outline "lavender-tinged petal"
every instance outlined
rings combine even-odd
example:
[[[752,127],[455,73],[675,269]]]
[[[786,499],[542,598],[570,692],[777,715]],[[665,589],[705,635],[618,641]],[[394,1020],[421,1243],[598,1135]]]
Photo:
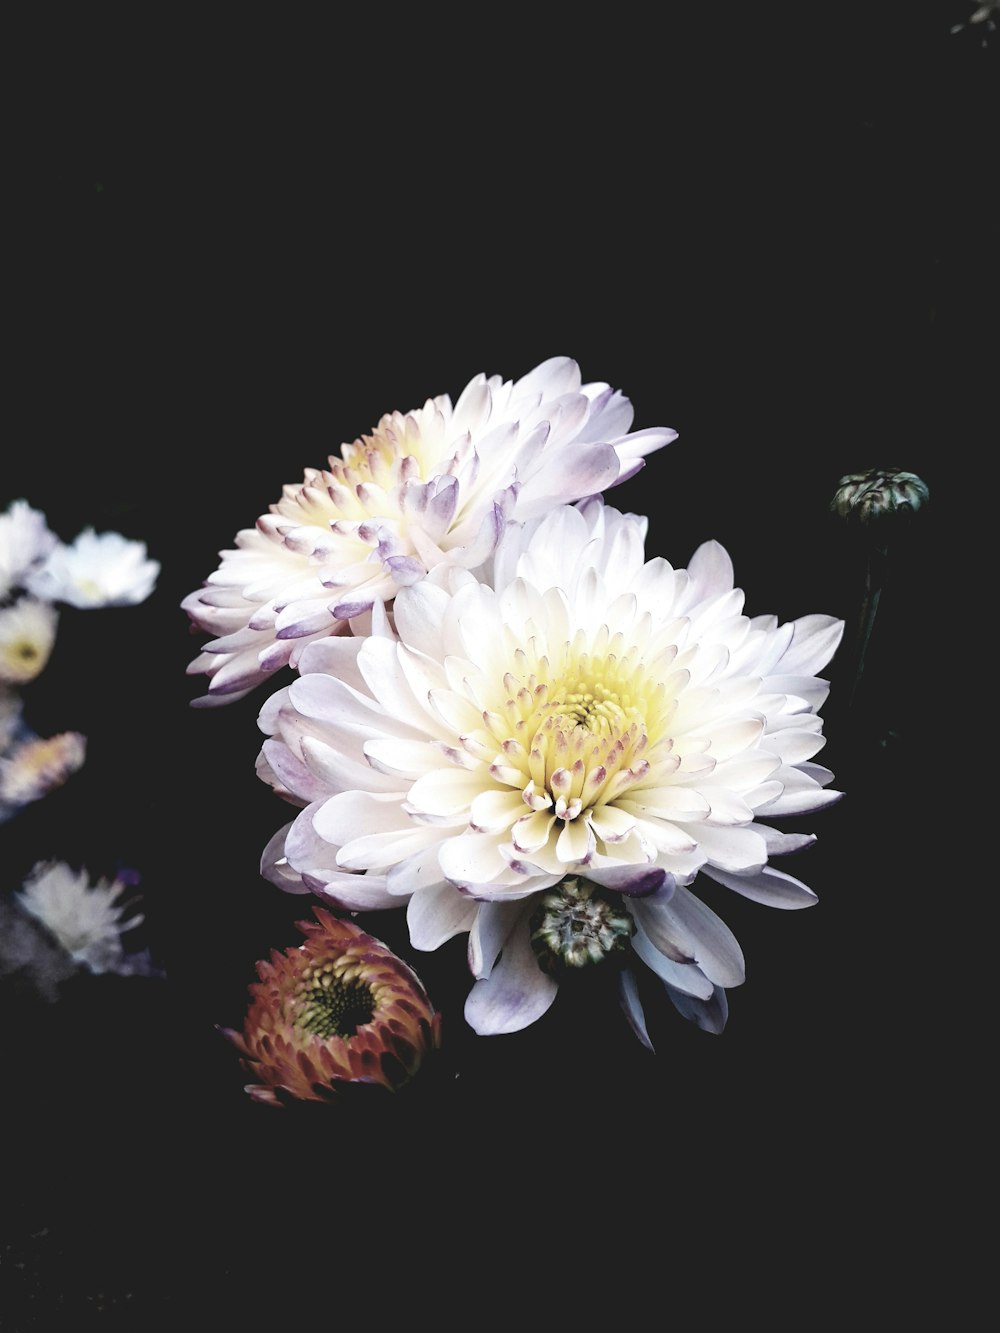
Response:
[[[506,941],[501,956],[488,977],[475,981],[465,1003],[465,1018],[474,1031],[481,1035],[497,1035],[522,1030],[543,1016],[554,1002],[558,989],[557,983],[540,969],[531,946],[527,919],[523,917]]]
[[[619,986],[620,1004],[634,1034],[649,1051],[655,1053],[653,1045],[648,1035],[643,1008],[641,1002],[635,977],[630,969],[624,967],[619,974]]]

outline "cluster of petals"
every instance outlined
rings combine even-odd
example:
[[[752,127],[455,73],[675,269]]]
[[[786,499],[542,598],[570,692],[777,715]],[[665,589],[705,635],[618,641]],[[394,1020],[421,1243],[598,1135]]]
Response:
[[[578,364],[570,358],[555,356],[514,382],[479,373],[453,402],[447,394],[431,398],[414,411],[385,414],[371,432],[343,446],[324,469],[309,468],[253,526],[237,532],[234,547],[220,552],[220,566],[182,604],[194,627],[213,636],[188,667],[189,674],[208,676],[208,693],[192,701],[198,707],[231,702],[246,695],[280,667],[299,669],[306,647],[317,640],[350,633],[362,617],[442,566],[472,570],[490,558],[507,520],[527,521],[558,505],[597,494],[635,474],[648,454],[675,439],[676,431],[662,426],[632,431],[632,402],[604,382],[583,383]]]
[[[631,954],[659,977],[683,1012],[716,1031],[724,1020],[725,990],[745,979],[742,950],[729,928],[694,890],[700,874],[756,902],[780,908],[808,907],[817,895],[771,861],[810,845],[813,835],[782,832],[772,821],[819,810],[837,799],[830,771],[813,761],[824,743],[819,712],[829,686],[819,675],[841,641],[843,622],[822,614],[780,623],[774,615],[747,616],[729,556],[715,540],[699,546],[685,569],[644,554],[647,521],[591,498],[506,527],[491,560],[477,572],[444,565],[396,593],[390,617],[376,602],[365,633],[313,641],[300,655],[297,678],[271,696],[261,711],[260,777],[300,811],[270,842],[262,859],[263,874],[289,892],[313,892],[352,912],[405,906],[411,944],[428,951],[465,932],[472,977],[465,1017],[479,1034],[515,1031],[542,1016],[554,999],[558,982],[536,965],[528,921],[537,896],[569,876],[580,876],[621,899],[634,923]],[[644,1026],[633,974],[625,969],[622,1001],[640,1037]]]
[[[258,981],[250,986],[251,1001],[241,1031],[220,1029],[239,1051],[244,1069],[256,1079],[244,1089],[256,1101],[281,1107],[289,1100],[328,1102],[351,1085],[373,1085],[394,1092],[412,1079],[430,1053],[440,1045],[441,1021],[416,973],[387,946],[352,922],[315,906],[312,920],[297,923],[306,940],[299,947],[271,951],[270,960],[257,962]]]

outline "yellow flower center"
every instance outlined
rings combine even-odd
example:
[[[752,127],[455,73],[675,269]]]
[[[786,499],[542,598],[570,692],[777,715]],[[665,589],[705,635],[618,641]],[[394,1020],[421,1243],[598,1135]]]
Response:
[[[396,487],[407,481],[425,481],[436,473],[440,450],[423,427],[423,410],[405,415],[396,413],[384,416],[372,433],[342,446],[340,458],[330,457],[327,470],[307,469],[302,485],[285,487],[282,500],[271,509],[301,524],[328,528],[331,522],[360,522],[370,518],[399,518],[400,512]]]
[[[520,788],[525,802],[533,811],[551,808],[560,819],[573,820],[583,811],[608,802],[648,772],[651,749],[669,744],[667,725],[675,704],[662,681],[648,675],[638,649],[603,628],[590,644],[582,630],[559,650],[555,662],[536,652],[534,639],[514,650],[512,667],[502,679],[507,696],[499,707],[484,714],[487,727],[502,751],[490,770],[497,779]]]
[[[371,1021],[375,1007],[371,989],[358,975],[358,968],[346,966],[346,960],[336,960],[305,968],[296,995],[295,1025],[324,1040],[334,1036],[350,1039],[359,1027]]]

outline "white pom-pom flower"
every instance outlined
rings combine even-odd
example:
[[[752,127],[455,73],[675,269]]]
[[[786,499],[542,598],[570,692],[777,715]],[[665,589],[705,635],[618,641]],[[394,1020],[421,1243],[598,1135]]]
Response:
[[[208,694],[192,701],[201,706],[234,701],[286,664],[296,669],[306,645],[314,640],[351,631],[349,623],[443,564],[472,569],[490,557],[507,518],[530,520],[556,505],[595,495],[636,473],[646,455],[675,439],[676,431],[661,426],[632,432],[633,409],[629,400],[604,382],[583,383],[577,362],[560,356],[546,361],[515,382],[477,374],[453,403],[447,394],[428,399],[420,409],[384,415],[370,434],[344,445],[325,470],[306,469],[302,483],[285,486],[280,500],[250,528],[237,532],[234,549],[221,551],[221,565],[181,604],[196,627],[215,636],[189,666],[189,674],[209,676]]]
[[[397,594],[392,617],[376,613],[370,635],[313,642],[301,656],[299,677],[266,702],[258,720],[265,735],[257,772],[284,798],[305,808],[264,850],[263,873],[287,891],[313,891],[348,910],[375,910],[405,903],[411,943],[425,951],[467,931],[473,985],[465,1016],[478,1033],[511,1032],[537,1019],[551,1005],[558,981],[538,963],[537,947],[558,936],[565,913],[539,925],[540,896],[568,879],[585,881],[571,908],[592,916],[589,884],[621,906],[632,922],[631,949],[707,1027],[716,1022],[726,989],[743,981],[743,953],[728,927],[689,887],[700,872],[750,899],[782,908],[808,906],[817,897],[805,884],[770,864],[772,856],[807,846],[813,835],[781,833],[770,820],[817,810],[837,799],[830,771],[812,761],[824,743],[818,711],[829,688],[815,673],[829,662],[842,636],[842,621],[814,614],[781,625],[773,615],[747,617],[727,552],[714,540],[699,547],[685,570],[643,555],[647,522],[594,499],[507,529],[484,581],[466,571],[442,570]],[[643,1026],[634,987],[626,984],[625,1004],[637,1030]],[[614,920],[602,917],[594,929],[620,935]]]

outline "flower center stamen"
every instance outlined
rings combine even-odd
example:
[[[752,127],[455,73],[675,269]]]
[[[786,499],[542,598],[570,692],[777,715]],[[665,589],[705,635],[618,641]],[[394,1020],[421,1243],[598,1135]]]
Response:
[[[504,753],[493,767],[494,776],[521,788],[524,801],[534,812],[546,809],[568,822],[585,810],[610,799],[647,772],[651,721],[658,737],[665,732],[666,709],[664,684],[646,674],[637,647],[626,647],[620,633],[612,637],[604,629],[587,651],[580,634],[562,649],[560,665],[553,671],[547,657],[534,652],[533,641],[514,652],[514,668],[503,677],[507,698],[501,709],[484,717]]]
[[[324,963],[305,969],[297,993],[297,1011],[294,1020],[297,1026],[322,1039],[338,1036],[342,1038],[351,1038],[359,1027],[371,1021],[375,1007],[371,989],[356,977],[343,977],[335,963]]]

